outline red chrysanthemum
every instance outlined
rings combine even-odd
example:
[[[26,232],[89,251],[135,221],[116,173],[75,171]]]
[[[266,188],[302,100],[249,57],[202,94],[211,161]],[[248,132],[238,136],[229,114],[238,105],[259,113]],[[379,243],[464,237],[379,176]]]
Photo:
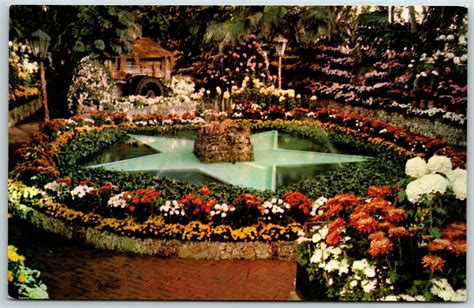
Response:
[[[210,193],[210,189],[206,186],[202,186],[199,191],[202,196],[206,196],[207,195]]]

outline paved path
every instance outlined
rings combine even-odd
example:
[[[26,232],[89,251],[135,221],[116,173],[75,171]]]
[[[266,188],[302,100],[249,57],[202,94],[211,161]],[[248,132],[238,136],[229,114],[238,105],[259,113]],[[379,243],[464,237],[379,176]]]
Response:
[[[27,265],[41,271],[42,280],[47,286],[51,299],[129,299],[154,300],[288,300],[293,289],[296,272],[295,262],[266,260],[248,261],[244,260],[214,261],[166,259],[149,256],[139,256],[96,249],[76,242],[66,240],[60,237],[35,228],[14,218],[9,220],[9,243],[17,246],[19,250],[27,259]],[[28,142],[28,136],[38,128],[38,123],[19,125],[9,129],[10,159],[11,164],[15,162],[14,152],[20,145]]]

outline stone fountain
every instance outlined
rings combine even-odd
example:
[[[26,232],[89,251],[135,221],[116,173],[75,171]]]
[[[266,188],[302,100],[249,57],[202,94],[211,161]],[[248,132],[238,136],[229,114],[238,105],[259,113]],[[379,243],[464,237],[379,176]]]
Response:
[[[253,147],[250,141],[250,129],[240,124],[227,124],[220,122],[213,122],[202,127],[198,132],[198,134],[194,144],[193,153],[198,157],[200,161],[207,163],[226,162],[239,162],[252,161],[254,158],[253,151]]]

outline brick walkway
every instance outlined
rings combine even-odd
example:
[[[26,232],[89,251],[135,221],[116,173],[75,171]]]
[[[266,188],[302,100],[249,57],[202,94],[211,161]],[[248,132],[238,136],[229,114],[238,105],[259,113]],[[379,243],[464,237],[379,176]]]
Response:
[[[47,286],[51,299],[120,299],[161,300],[288,300],[294,288],[296,267],[295,262],[258,260],[252,261],[243,260],[215,261],[172,259],[164,259],[151,256],[139,256],[96,249],[79,243],[66,240],[60,237],[35,228],[15,219],[9,219],[9,243],[17,246],[27,260],[27,265],[41,271],[41,278]]]
[[[293,289],[296,272],[296,262],[263,260],[249,261],[245,260],[217,261],[166,259],[149,256],[144,257],[95,249],[79,243],[66,240],[60,237],[35,228],[16,219],[9,219],[9,243],[17,246],[19,250],[27,259],[27,265],[41,271],[41,278],[47,286],[51,299],[129,299],[154,300],[288,300]],[[9,143],[10,167],[14,162],[14,150],[28,141],[28,136],[37,130],[38,123],[20,125],[9,129]]]

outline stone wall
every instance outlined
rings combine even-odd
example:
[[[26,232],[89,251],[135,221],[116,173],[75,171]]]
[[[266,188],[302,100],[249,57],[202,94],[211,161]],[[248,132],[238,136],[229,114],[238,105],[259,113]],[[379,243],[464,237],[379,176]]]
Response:
[[[253,160],[253,147],[250,141],[250,128],[240,125],[234,125],[218,123],[216,122],[202,127],[198,132],[193,151],[200,160],[207,163],[218,162],[226,162],[249,161]]]
[[[42,106],[41,98],[37,98],[27,103],[17,107],[9,111],[9,120],[8,124],[10,128],[11,127],[15,125],[19,122],[29,117],[39,110]]]
[[[354,106],[349,105],[333,101],[325,101],[319,101],[321,107],[334,108],[343,111],[357,113],[371,118],[390,123],[409,130],[410,131],[418,132],[427,137],[442,139],[453,145],[465,147],[467,146],[467,133],[466,129],[452,126],[437,120],[434,121],[430,119],[411,117],[404,114],[392,111],[378,110],[369,109],[364,107]]]

